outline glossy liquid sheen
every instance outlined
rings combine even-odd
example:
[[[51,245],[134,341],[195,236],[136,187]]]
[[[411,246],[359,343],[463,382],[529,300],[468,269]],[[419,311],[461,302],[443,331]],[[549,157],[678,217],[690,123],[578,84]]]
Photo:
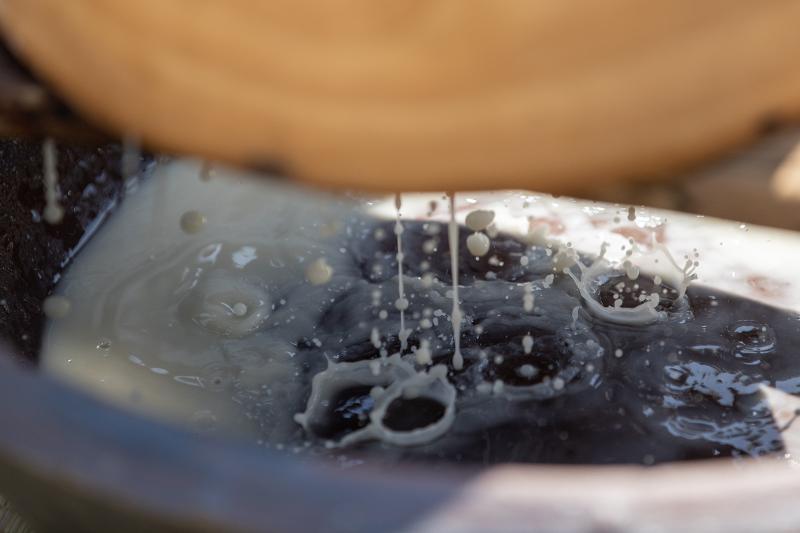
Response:
[[[782,452],[782,436],[758,387],[762,382],[790,393],[800,392],[800,367],[790,350],[800,341],[795,314],[693,285],[683,297],[671,286],[643,275],[632,281],[624,270],[609,269],[584,288],[603,307],[634,308],[655,291],[660,295],[653,322],[617,323],[593,312],[576,285],[581,269],[573,263],[567,276],[555,250],[501,234],[492,237],[487,255],[471,256],[466,241],[473,232],[446,221],[412,221],[403,214],[402,232],[395,233],[396,222],[366,215],[360,203],[217,174],[212,180],[200,180],[196,165],[176,164],[141,186],[75,260],[59,286],[59,295],[69,300],[69,313],[49,321],[42,353],[43,368],[122,406],[202,431],[242,436],[274,448],[302,454],[342,457],[358,449],[382,460],[419,459],[489,464],[506,461],[576,463],[646,463],[730,455],[754,456]],[[400,332],[408,330],[407,350],[401,350]],[[461,309],[457,325],[452,324],[453,309]],[[585,268],[593,260],[575,256]]]

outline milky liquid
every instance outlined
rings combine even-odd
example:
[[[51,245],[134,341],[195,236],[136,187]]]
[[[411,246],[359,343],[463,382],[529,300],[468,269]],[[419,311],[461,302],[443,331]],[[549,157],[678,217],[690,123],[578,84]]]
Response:
[[[293,362],[296,338],[313,334],[313,325],[337,286],[321,282],[352,273],[352,266],[340,264],[343,235],[322,236],[321,228],[331,221],[342,221],[356,209],[345,200],[264,186],[259,181],[221,175],[210,181],[200,181],[198,164],[180,163],[164,167],[128,199],[76,259],[58,286],[58,296],[69,302],[69,312],[47,325],[41,356],[42,368],[124,407],[191,426],[213,426],[237,434],[258,435],[257,424],[243,415],[240,403],[248,388],[259,389],[278,382],[276,394],[290,394],[292,378],[301,370]],[[313,284],[306,279],[306,270],[316,273]],[[321,260],[331,271],[319,273]]]
[[[167,164],[130,196],[68,269],[47,307],[49,317],[41,356],[42,368],[118,405],[202,431],[242,436],[277,449],[323,454],[367,450],[385,457],[482,462],[652,462],[721,455],[759,455],[781,450],[781,438],[757,392],[766,384],[792,393],[800,382],[788,348],[800,341],[794,316],[753,302],[685,288],[696,264],[688,259],[683,269],[661,255],[651,269],[664,271],[653,279],[641,273],[632,279],[622,264],[584,256],[537,230],[534,237],[500,234],[490,226],[494,211],[471,216],[468,229],[457,225],[455,198],[437,220],[413,221],[413,205],[398,202],[384,219],[364,213],[364,203],[242,178],[218,169],[209,181],[198,164]],[[474,254],[467,244],[469,237],[483,231],[492,238],[487,254]],[[643,271],[651,253],[625,255]]]

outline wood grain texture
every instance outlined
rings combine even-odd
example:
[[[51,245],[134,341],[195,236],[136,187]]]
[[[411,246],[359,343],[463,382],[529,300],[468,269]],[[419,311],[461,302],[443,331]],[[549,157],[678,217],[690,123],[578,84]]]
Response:
[[[149,146],[250,165],[277,165],[295,177],[322,185],[394,190],[521,187],[578,194],[587,184],[660,175],[754,138],[765,121],[797,119],[800,114],[800,0],[676,0],[653,2],[633,0],[534,2],[527,0],[437,0],[396,2],[369,0],[329,3],[306,0],[136,0],[6,0],[0,4],[0,23],[15,49],[73,105],[106,128],[139,135]]]

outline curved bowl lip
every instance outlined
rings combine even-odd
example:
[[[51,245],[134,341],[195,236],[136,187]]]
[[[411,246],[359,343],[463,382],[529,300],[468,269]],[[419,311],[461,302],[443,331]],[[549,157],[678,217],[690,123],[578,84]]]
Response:
[[[70,494],[90,499],[97,507],[135,514],[157,524],[208,530],[258,530],[266,525],[277,531],[367,531],[393,529],[424,531],[451,531],[516,530],[534,520],[537,527],[579,530],[601,528],[630,529],[641,527],[643,519],[654,528],[721,526],[741,530],[771,526],[778,528],[800,524],[800,472],[783,461],[764,459],[732,460],[716,459],[655,466],[562,466],[515,464],[480,468],[407,464],[392,466],[375,464],[346,469],[328,462],[292,460],[249,443],[199,435],[126,412],[10,360],[8,350],[0,349],[0,427],[15,429],[0,432],[0,467],[41,487],[58,485]],[[14,499],[15,476],[0,476],[0,486]]]

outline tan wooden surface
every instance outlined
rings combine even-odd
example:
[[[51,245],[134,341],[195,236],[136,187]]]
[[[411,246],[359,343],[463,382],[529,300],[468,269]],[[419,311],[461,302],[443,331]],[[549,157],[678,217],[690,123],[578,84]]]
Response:
[[[296,177],[319,184],[391,190],[501,188],[515,187],[574,193],[602,182],[657,177],[755,138],[764,123],[797,118],[800,113],[800,30],[800,0],[675,0],[651,2],[632,0],[533,2],[526,0],[436,0],[397,2],[378,0],[321,3],[314,0],[141,0],[4,0],[0,5],[0,23],[15,49],[81,112],[114,131],[137,135],[153,148],[198,153],[211,158],[280,168]]]

